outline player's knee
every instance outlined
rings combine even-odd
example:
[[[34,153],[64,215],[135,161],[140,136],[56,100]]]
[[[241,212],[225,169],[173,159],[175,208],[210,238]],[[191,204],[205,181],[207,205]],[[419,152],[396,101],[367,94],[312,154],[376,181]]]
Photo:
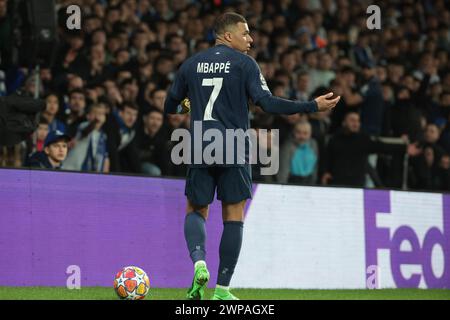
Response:
[[[187,214],[191,212],[197,212],[201,214],[205,219],[205,221],[208,217],[209,209],[209,205],[203,206],[196,205],[188,201],[187,208]]]
[[[243,200],[243,201],[236,203],[227,203],[223,202],[222,205],[222,212],[223,220],[226,221],[244,221],[244,212],[246,201],[247,200]]]

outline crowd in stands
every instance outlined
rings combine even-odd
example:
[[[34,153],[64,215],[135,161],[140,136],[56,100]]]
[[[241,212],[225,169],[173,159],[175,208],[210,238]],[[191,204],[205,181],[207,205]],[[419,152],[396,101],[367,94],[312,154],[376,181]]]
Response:
[[[250,103],[251,126],[256,129],[279,129],[279,147],[273,152],[280,152],[280,170],[276,176],[261,176],[255,164],[254,180],[277,183],[317,184],[418,189],[450,191],[450,2],[443,0],[377,0],[381,15],[381,29],[369,29],[367,25],[369,1],[327,0],[228,1],[224,0],[71,0],[57,2],[59,43],[48,63],[41,65],[39,73],[39,95],[48,102],[35,133],[25,143],[0,150],[0,166],[25,166],[36,152],[45,152],[45,142],[48,132],[59,131],[71,137],[67,142],[68,153],[60,168],[70,170],[128,173],[185,177],[186,165],[174,165],[169,158],[174,144],[169,137],[176,128],[190,128],[190,114],[164,115],[164,100],[180,64],[193,54],[214,45],[214,22],[216,17],[227,10],[238,12],[246,17],[254,43],[249,53],[258,63],[273,95],[295,100],[306,101],[330,91],[342,98],[333,111],[322,113],[281,116],[268,114]],[[33,94],[36,86],[33,70],[25,67],[0,64],[0,94],[9,94],[20,88]],[[0,0],[0,50],[7,50],[1,45],[12,41],[6,30],[12,22],[8,14],[8,0]],[[66,25],[66,6],[78,3],[82,12],[82,30],[67,30]],[[264,145],[271,150],[271,142]]]

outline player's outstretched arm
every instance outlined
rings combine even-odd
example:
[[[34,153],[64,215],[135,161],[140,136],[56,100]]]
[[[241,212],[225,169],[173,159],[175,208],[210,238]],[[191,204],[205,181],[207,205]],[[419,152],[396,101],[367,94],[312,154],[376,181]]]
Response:
[[[311,101],[305,102],[294,101],[281,98],[270,95],[264,97],[260,99],[257,104],[262,107],[265,112],[279,114],[311,113],[316,112],[326,111],[331,109],[339,102],[340,96],[334,99],[330,99],[334,93],[330,93],[320,96],[315,99]]]

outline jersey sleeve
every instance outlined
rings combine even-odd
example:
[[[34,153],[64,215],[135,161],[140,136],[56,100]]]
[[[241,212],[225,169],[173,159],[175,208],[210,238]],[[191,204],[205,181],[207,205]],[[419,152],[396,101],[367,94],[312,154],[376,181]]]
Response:
[[[247,94],[256,105],[258,101],[267,96],[271,96],[272,95],[263,76],[259,67],[254,59],[250,58],[245,60],[244,65],[245,83]]]
[[[173,82],[171,87],[169,91],[169,95],[176,100],[180,101],[185,98],[187,94],[187,88],[186,71],[186,66],[187,65],[183,64],[178,71]]]

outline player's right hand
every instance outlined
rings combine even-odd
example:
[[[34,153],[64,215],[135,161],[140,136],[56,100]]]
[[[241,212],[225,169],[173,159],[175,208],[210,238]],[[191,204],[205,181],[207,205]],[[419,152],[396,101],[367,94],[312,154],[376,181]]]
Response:
[[[331,92],[324,95],[317,97],[315,100],[318,106],[318,111],[320,112],[329,110],[335,107],[338,102],[339,102],[340,98],[340,96],[335,97],[337,98],[331,99],[330,99],[333,95],[333,93]]]

